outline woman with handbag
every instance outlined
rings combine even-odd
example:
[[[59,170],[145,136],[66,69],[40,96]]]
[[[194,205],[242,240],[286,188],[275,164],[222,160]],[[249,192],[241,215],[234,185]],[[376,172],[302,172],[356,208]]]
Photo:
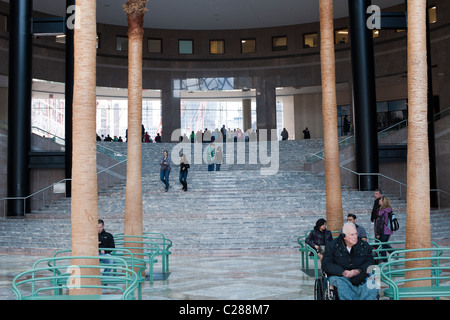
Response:
[[[393,232],[390,228],[389,220],[389,216],[392,212],[392,208],[389,199],[385,196],[381,196],[379,200],[380,207],[378,210],[378,215],[374,225],[375,237],[384,244],[382,244],[382,249],[393,249],[388,243],[389,239]],[[386,257],[388,250],[383,250],[381,253],[382,257]],[[386,258],[382,260],[387,261]]]

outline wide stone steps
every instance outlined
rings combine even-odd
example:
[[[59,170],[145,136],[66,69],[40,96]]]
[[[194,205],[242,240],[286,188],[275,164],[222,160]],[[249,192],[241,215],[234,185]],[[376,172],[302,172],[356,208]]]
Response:
[[[144,231],[163,233],[173,241],[173,254],[194,254],[225,255],[255,252],[291,252],[297,250],[296,239],[314,226],[317,219],[326,217],[326,198],[324,177],[301,170],[307,154],[321,148],[321,141],[280,143],[280,154],[279,171],[274,175],[265,176],[260,174],[261,164],[251,165],[224,164],[221,172],[208,172],[206,164],[193,164],[188,175],[189,192],[183,192],[178,181],[179,167],[173,165],[170,177],[172,188],[166,193],[159,177],[159,160],[164,149],[172,150],[175,144],[143,144],[143,170],[142,187],[143,219]],[[50,205],[27,215],[26,219],[14,219],[0,220],[0,248],[35,250],[71,248],[70,199],[56,200]],[[124,222],[126,180],[124,180],[99,193],[99,217],[105,220],[107,232],[115,233],[123,232]],[[359,224],[363,225],[369,233],[373,234],[373,224],[369,221],[374,192],[360,192],[342,186],[342,199],[344,214],[353,213],[357,215]],[[448,220],[450,211],[432,211],[432,237],[438,239],[447,238],[450,233]],[[406,202],[392,197],[391,202],[402,227],[392,239],[403,240],[406,221]],[[126,153],[126,144],[112,144],[108,147],[115,148],[117,153]]]

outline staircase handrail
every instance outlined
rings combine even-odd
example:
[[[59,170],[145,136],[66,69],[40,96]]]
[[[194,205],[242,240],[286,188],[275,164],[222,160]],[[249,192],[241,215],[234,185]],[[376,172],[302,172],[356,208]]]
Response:
[[[116,160],[118,161],[122,161],[127,159],[127,155],[125,154],[123,154],[115,150],[104,146],[104,145],[97,143],[97,152],[101,153],[105,155],[110,156]],[[98,149],[103,149],[107,151],[107,152],[98,151],[100,150]]]
[[[41,132],[47,135],[49,135],[49,137],[45,137],[45,138],[54,139],[53,141],[58,144],[64,146],[65,146],[65,138],[63,138],[55,134],[45,130],[36,126],[32,126],[32,132],[35,131]]]
[[[379,139],[383,137],[384,133],[388,132],[389,131],[397,131],[403,128],[404,127],[408,127],[408,119],[405,119],[389,127],[379,131],[377,134]],[[344,139],[343,139],[338,142],[339,150],[341,149],[342,145],[345,146],[352,144],[353,142],[348,143],[350,139],[351,140],[355,140],[353,135],[349,137]],[[450,107],[447,108],[439,112],[434,115],[435,121],[437,117],[441,117],[443,115],[444,117],[450,115]],[[322,150],[315,153],[314,156],[320,157],[320,155],[324,154],[324,149],[322,149]],[[314,161],[309,161],[312,162]]]
[[[5,213],[6,211],[6,204],[7,200],[22,200],[24,203],[24,212],[26,212],[26,201],[30,198],[36,195],[41,193],[43,194],[43,198],[42,202],[46,201],[45,200],[45,195],[44,191],[45,191],[57,185],[63,183],[67,183],[65,182],[70,181],[73,179],[68,179],[66,178],[61,180],[39,190],[27,196],[19,197],[5,197],[0,199],[0,202],[4,201],[3,202],[3,208]],[[108,171],[117,166],[126,162],[128,160],[126,159],[123,160],[118,162],[108,167],[97,172],[97,176],[102,173]],[[67,196],[66,192],[65,194],[65,198]]]
[[[447,108],[435,114],[434,118],[435,116],[435,118],[439,116],[439,117],[444,114],[444,116],[445,117],[449,115],[450,115],[450,107]],[[449,113],[447,114],[444,113]]]
[[[104,146],[97,143],[97,152],[110,156],[111,156],[112,153],[112,157],[119,161],[122,161],[125,156],[126,159],[126,155]],[[63,138],[57,135],[46,130],[36,126],[32,126],[31,129],[36,131],[41,132],[49,136],[49,137],[46,138],[54,139],[55,143],[56,143],[60,145],[65,145],[65,138]],[[0,128],[2,128],[6,130],[8,130],[8,122],[1,120],[0,121]],[[104,150],[108,151],[106,152],[102,151]]]
[[[402,191],[402,187],[407,188],[407,184],[392,178],[380,173],[359,173],[343,166],[339,165],[341,169],[343,169],[357,176],[358,178],[358,188],[359,190],[360,182],[360,177],[363,176],[379,176],[398,184],[400,189],[400,196],[401,198]],[[440,194],[442,193],[448,195],[446,196],[450,196],[450,193],[441,189],[430,189],[430,192],[437,192],[438,194],[438,208],[440,211]],[[309,154],[313,156],[320,158],[318,159],[325,160],[324,158],[316,154]]]

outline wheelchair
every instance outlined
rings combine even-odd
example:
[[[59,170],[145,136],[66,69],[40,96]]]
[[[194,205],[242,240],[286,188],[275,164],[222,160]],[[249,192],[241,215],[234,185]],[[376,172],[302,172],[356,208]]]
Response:
[[[314,300],[339,300],[337,288],[330,284],[330,283],[327,278],[327,275],[323,272],[321,277],[320,277],[315,280],[314,289]]]

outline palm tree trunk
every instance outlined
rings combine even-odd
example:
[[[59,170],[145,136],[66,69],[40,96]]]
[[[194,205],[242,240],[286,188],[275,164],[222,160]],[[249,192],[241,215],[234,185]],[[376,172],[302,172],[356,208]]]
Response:
[[[75,55],[74,66],[73,127],[73,156],[71,214],[72,244],[72,256],[98,256],[98,233],[97,229],[98,219],[98,211],[96,161],[96,38],[96,0],[77,0],[76,14],[80,25],[75,25],[74,40],[74,51]],[[71,289],[70,294],[101,294],[101,289]],[[82,274],[99,274],[99,269],[81,269]],[[99,284],[97,279],[81,279],[82,284]],[[92,260],[85,262],[73,258],[72,265],[92,264]]]
[[[429,248],[431,244],[430,225],[430,186],[428,140],[427,105],[427,49],[426,44],[426,0],[408,0],[407,6],[408,28],[407,39],[408,61],[408,143],[407,166],[407,200],[406,249]],[[405,277],[409,278],[419,276],[429,276],[429,272],[417,271],[413,273],[409,272]],[[405,286],[415,286],[430,285],[430,281],[426,279],[423,283],[409,282]],[[407,268],[424,266],[424,262],[415,261],[408,264]],[[424,256],[423,252],[414,256]],[[407,258],[414,258],[411,254]]]
[[[135,235],[142,236],[143,232],[142,191],[142,89],[142,69],[143,25],[144,15],[147,10],[145,6],[148,0],[129,0],[123,7],[127,15],[129,29],[128,34],[129,47],[128,52],[128,132],[127,155],[127,177],[126,188],[125,211],[125,220],[124,231],[125,235]]]
[[[341,189],[341,182],[339,160],[339,154],[337,124],[337,109],[336,96],[335,73],[334,31],[333,22],[333,0],[319,0],[320,18],[320,44],[322,87],[322,107],[324,131],[325,159],[326,206],[328,228],[333,231],[337,231],[341,229],[343,224],[343,215]]]

